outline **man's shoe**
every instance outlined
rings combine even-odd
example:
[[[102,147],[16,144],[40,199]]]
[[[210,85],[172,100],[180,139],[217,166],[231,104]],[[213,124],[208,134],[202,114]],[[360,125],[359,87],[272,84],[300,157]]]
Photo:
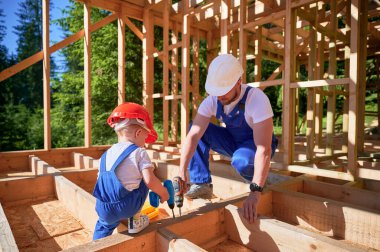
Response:
[[[211,199],[213,194],[213,188],[212,184],[208,184],[207,183],[203,184],[192,184],[190,188],[186,194],[185,193],[185,197],[192,199],[200,198],[205,199]]]
[[[149,219],[147,215],[143,214],[142,214],[137,218],[132,217],[128,218],[128,233],[129,233],[133,234],[138,233],[144,229],[149,225]]]

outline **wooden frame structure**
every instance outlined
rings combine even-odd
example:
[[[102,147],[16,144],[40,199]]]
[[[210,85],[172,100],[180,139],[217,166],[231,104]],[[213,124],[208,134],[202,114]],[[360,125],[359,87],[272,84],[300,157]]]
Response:
[[[380,180],[380,166],[377,155],[380,143],[365,136],[364,129],[366,89],[376,89],[380,98],[380,7],[377,1],[342,0],[332,1],[302,0],[240,0],[183,0],[175,3],[171,0],[76,0],[84,6],[84,29],[50,46],[49,35],[49,0],[43,0],[43,50],[0,72],[0,82],[42,60],[44,81],[44,150],[0,153],[0,172],[23,172],[32,170],[33,176],[60,173],[54,167],[68,167],[73,157],[77,169],[98,167],[95,158],[109,146],[93,146],[91,136],[91,37],[93,32],[115,20],[118,22],[118,79],[118,104],[125,101],[126,80],[125,61],[125,30],[129,29],[142,41],[143,55],[143,100],[145,106],[152,115],[155,110],[163,110],[163,140],[158,147],[151,144],[150,149],[158,149],[163,152],[179,152],[177,148],[184,141],[188,126],[201,100],[199,74],[199,53],[202,39],[207,44],[207,64],[220,53],[231,53],[238,57],[246,73],[249,64],[254,65],[254,81],[247,84],[264,89],[273,86],[280,86],[283,91],[283,100],[281,144],[271,169],[283,173],[305,174],[337,180],[352,181],[356,185],[370,184]],[[64,47],[84,37],[84,93],[85,139],[83,147],[56,149],[51,147],[50,113],[50,55]],[[180,228],[165,228],[151,232],[146,236],[163,249],[185,246],[192,250],[200,249],[184,240],[171,241],[180,234],[188,237]],[[309,186],[314,186],[313,182],[305,182],[303,176],[302,181],[296,180],[295,185],[287,184],[288,188],[299,188],[284,196],[281,187],[272,188],[270,196],[275,204],[285,204],[284,197],[300,197],[295,201],[314,205],[314,197],[296,195]],[[299,90],[307,90],[307,113],[304,119],[307,134],[303,137],[299,135]],[[231,219],[236,220],[239,214],[233,206],[223,206],[223,210],[215,208],[211,215],[215,214],[231,226]],[[154,60],[162,61],[163,68],[162,91],[154,94]],[[111,11],[110,15],[95,23],[91,23],[91,8],[99,8]],[[263,60],[275,62],[280,66],[266,79],[262,78]],[[119,238],[101,246],[116,248],[124,242],[142,246],[140,239]],[[268,239],[254,227],[240,222],[238,229],[244,228],[264,239]],[[214,248],[215,239],[208,237],[211,245],[196,239],[196,244],[203,248]],[[342,114],[342,133],[336,133],[336,118]],[[154,26],[162,27],[163,38],[154,38]],[[336,102],[339,97],[345,101],[342,111],[336,111]],[[378,218],[378,206],[370,208],[370,218]],[[273,221],[260,220],[269,234]],[[154,40],[163,40],[162,51],[155,48]],[[278,237],[274,244],[280,244],[284,239],[280,232],[272,237]],[[337,64],[344,65],[344,74],[337,74]],[[285,219],[290,217],[274,211],[264,210]],[[130,19],[141,21],[143,25],[141,31]],[[238,237],[228,234],[234,241],[247,239],[244,235]],[[379,241],[375,239],[370,247],[380,249]],[[307,70],[306,80],[301,78],[301,67]],[[154,99],[162,99],[162,107],[155,106]],[[374,67],[366,69],[366,63],[371,58]],[[329,241],[326,248],[342,246]],[[372,195],[363,192],[365,200],[372,199]],[[323,243],[316,248],[325,248],[324,238],[317,240]],[[322,122],[325,110],[327,120],[324,128]],[[371,75],[376,75],[376,82],[369,82]],[[343,189],[326,186],[332,190],[340,191]],[[327,100],[327,108],[323,108],[323,100]],[[0,210],[0,225],[4,215]],[[218,155],[213,155],[214,160],[221,159]],[[55,178],[56,187],[61,179]],[[342,249],[351,250],[357,249],[347,247]],[[380,108],[377,117],[380,122]],[[304,233],[289,227],[295,232]],[[349,237],[340,231],[341,236]],[[247,75],[242,78],[246,83]],[[345,208],[337,203],[338,208]]]

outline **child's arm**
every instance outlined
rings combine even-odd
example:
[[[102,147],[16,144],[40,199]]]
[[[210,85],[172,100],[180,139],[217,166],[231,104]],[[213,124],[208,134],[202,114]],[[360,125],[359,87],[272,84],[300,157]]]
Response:
[[[146,168],[142,170],[142,173],[144,181],[149,189],[156,193],[160,196],[160,202],[163,203],[169,199],[169,194],[166,188],[164,187],[159,179],[153,174],[154,168],[152,167],[150,168]]]

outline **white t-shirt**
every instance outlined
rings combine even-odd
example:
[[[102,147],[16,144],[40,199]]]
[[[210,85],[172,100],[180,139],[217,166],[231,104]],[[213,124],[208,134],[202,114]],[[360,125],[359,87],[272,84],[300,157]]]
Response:
[[[115,173],[117,177],[121,183],[127,190],[131,191],[138,188],[142,179],[142,170],[148,168],[154,167],[145,149],[139,147],[130,154],[130,155],[121,162]],[[113,165],[121,154],[126,148],[132,144],[131,142],[122,142],[113,145],[107,152],[106,159],[106,170],[110,171]]]
[[[253,124],[261,122],[273,116],[273,111],[270,102],[268,98],[262,90],[258,88],[252,87],[248,92],[246,101],[245,106],[245,114],[244,112],[245,119],[249,126],[253,129]],[[199,107],[198,112],[199,114],[208,118],[211,118],[212,116],[216,116],[217,108],[217,96],[207,96],[202,102]],[[228,115],[243,97],[248,85],[242,83],[241,88],[241,92],[239,98],[230,104],[224,106],[224,112]]]

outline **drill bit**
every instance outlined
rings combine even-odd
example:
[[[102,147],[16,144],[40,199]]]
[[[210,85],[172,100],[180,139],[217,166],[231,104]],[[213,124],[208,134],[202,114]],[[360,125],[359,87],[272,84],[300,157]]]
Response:
[[[181,208],[179,208],[179,214],[181,218]]]
[[[171,211],[172,209],[173,219],[175,219],[174,209],[172,207]]]

